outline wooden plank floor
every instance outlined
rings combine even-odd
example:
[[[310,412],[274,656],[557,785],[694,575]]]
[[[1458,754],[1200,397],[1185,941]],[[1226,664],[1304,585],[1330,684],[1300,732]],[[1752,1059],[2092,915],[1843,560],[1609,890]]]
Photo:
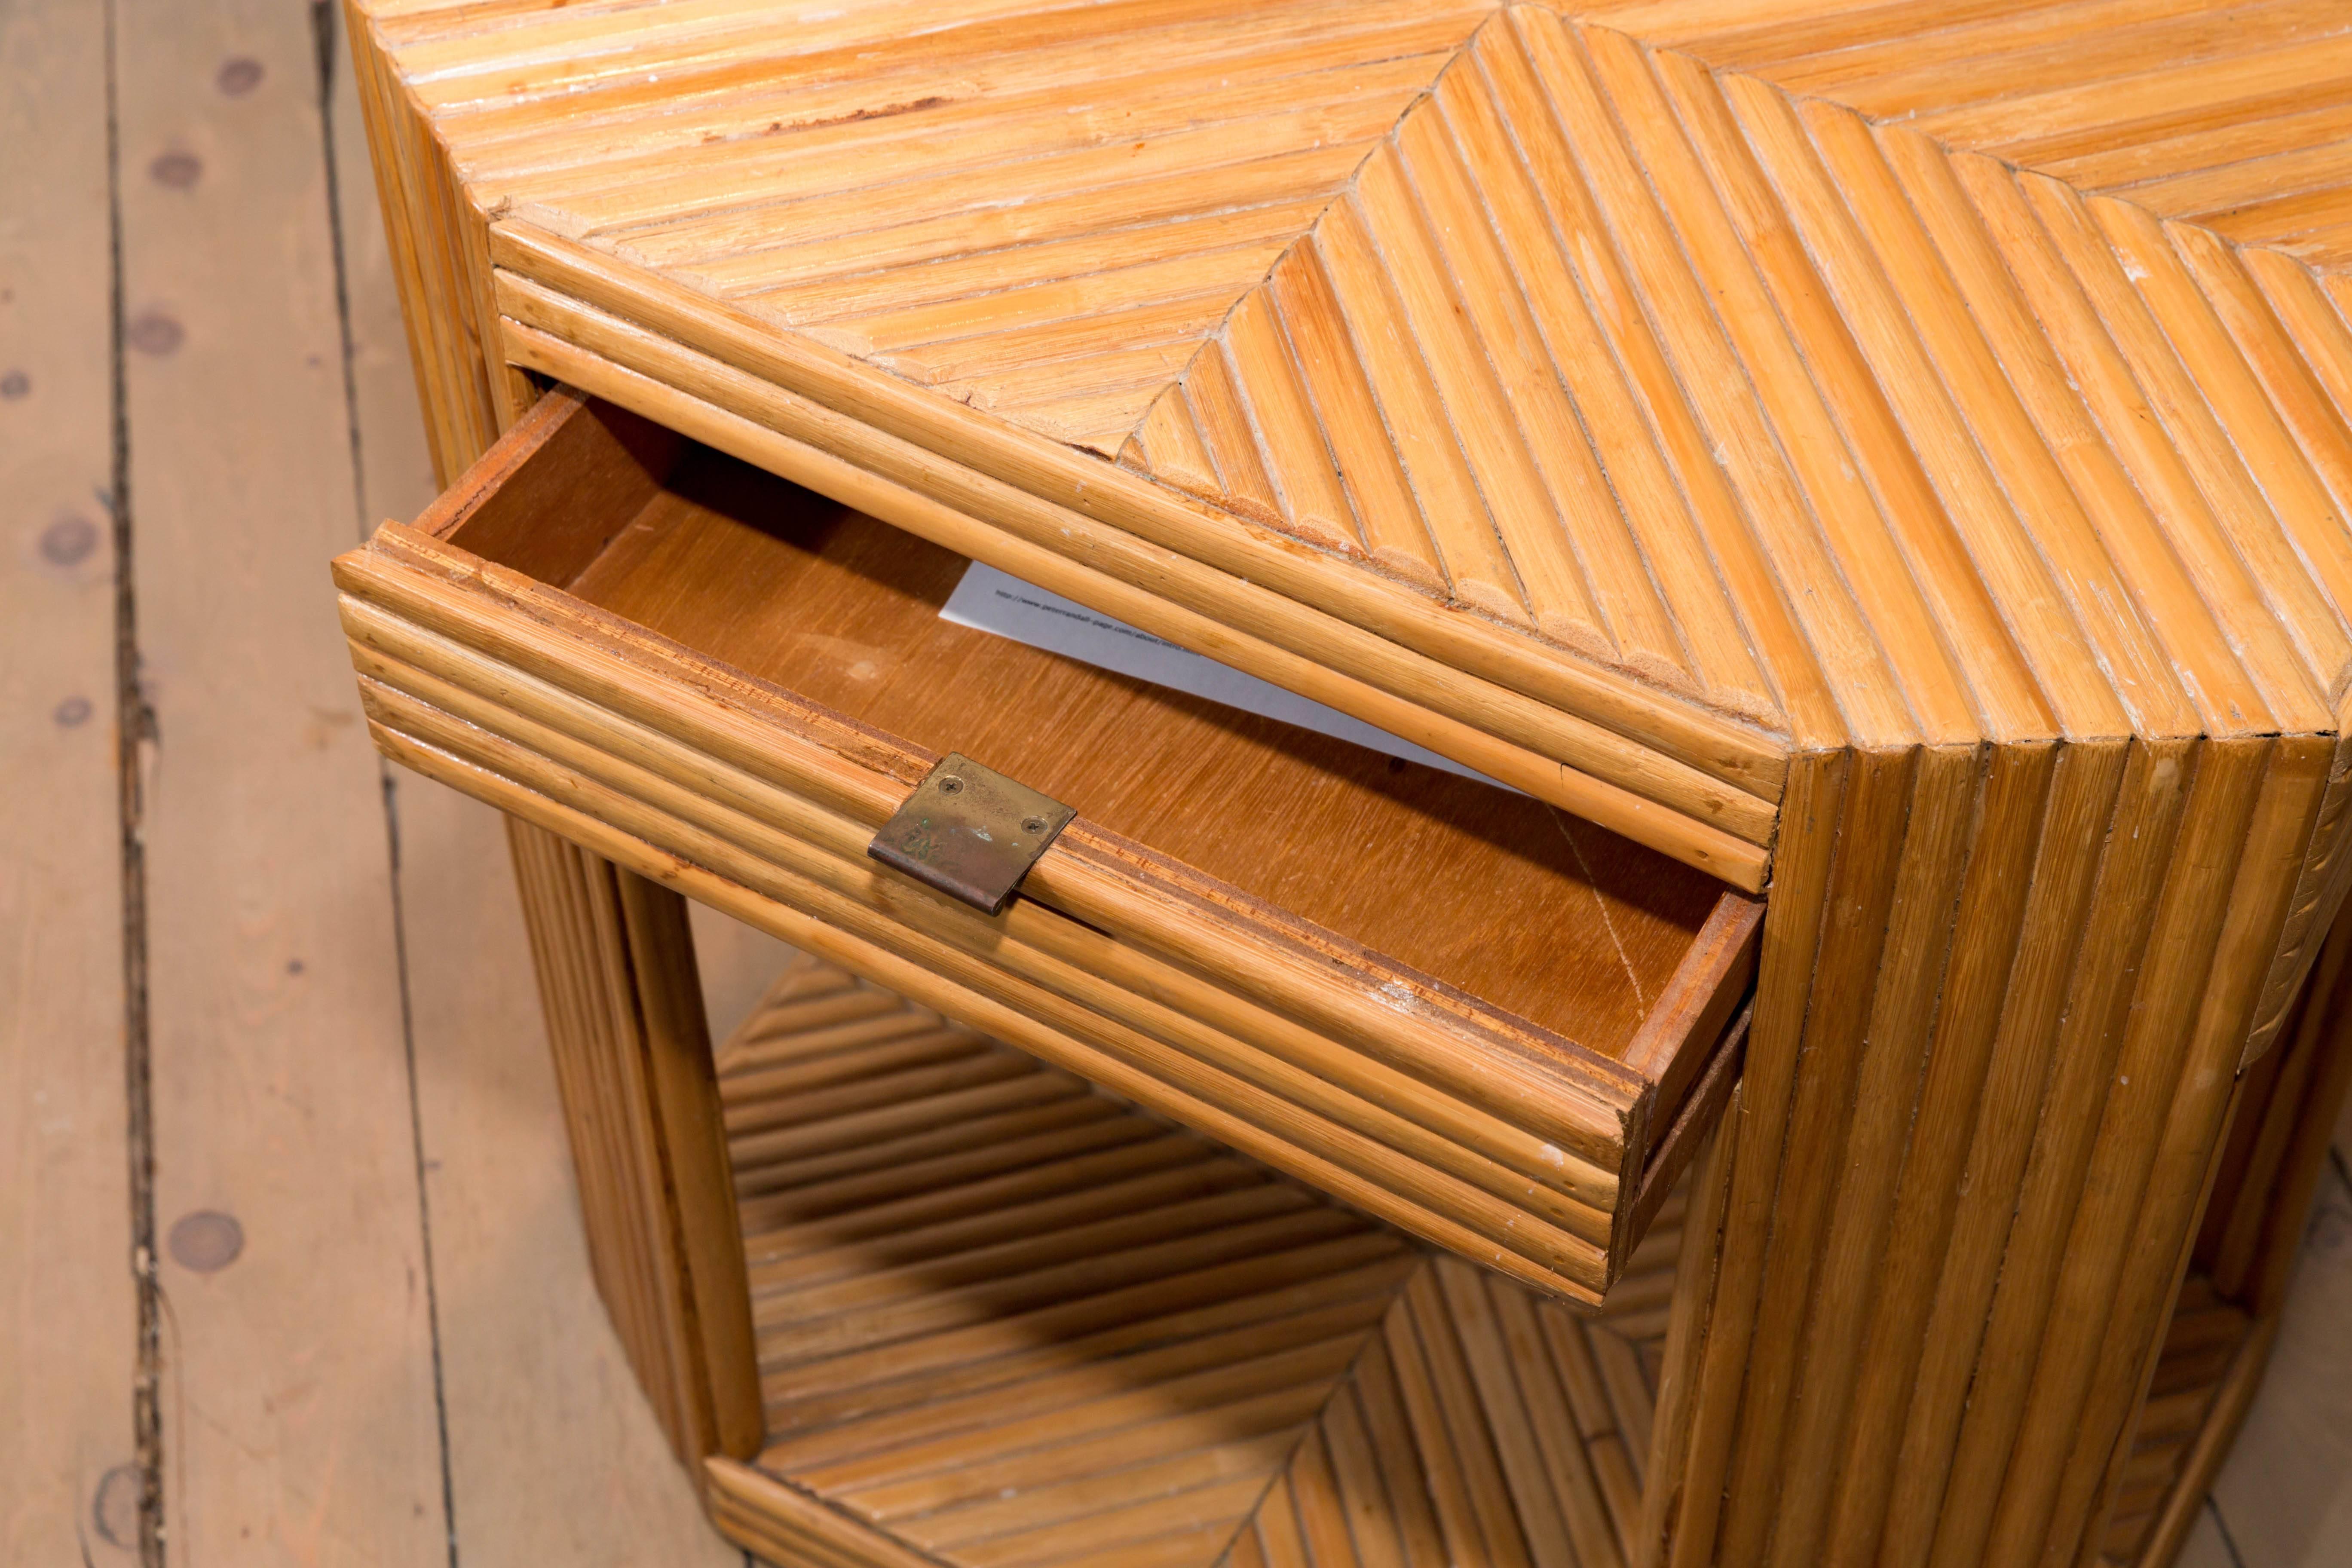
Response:
[[[66,1563],[92,1535],[137,1545],[138,1479],[132,1415],[136,1324],[125,1126],[120,828],[113,732],[115,554],[104,499],[111,480],[106,41],[95,9],[68,3],[0,12],[0,1562]]]
[[[333,7],[290,0],[24,0],[0,8],[0,1563],[734,1564],[663,1445],[593,1297],[499,824],[485,809],[378,766],[360,727],[323,563],[381,517],[412,515],[432,493],[397,310]],[[2352,1130],[2345,1128],[2267,1384],[2183,1561],[2199,1568],[2315,1568],[2352,1558]],[[742,1016],[782,961],[771,943],[698,921],[715,1025]]]
[[[2352,1563],[2352,1108],[2348,1108],[2333,1143],[2331,1168],[2323,1178],[2268,1374],[2213,1490],[2204,1519],[2179,1560],[2183,1568],[2313,1568]]]
[[[0,1563],[741,1564],[709,1525],[636,1391],[593,1292],[500,825],[488,809],[382,768],[365,741],[334,617],[325,561],[385,516],[411,516],[434,492],[346,61],[331,5],[256,0],[183,6],[33,0],[0,20]],[[150,721],[131,728],[137,799],[119,802],[118,588],[128,590],[125,650]],[[713,988],[740,1010],[781,960],[744,942],[714,943]],[[153,1239],[152,1349],[142,1361],[134,1237]],[[142,1456],[133,1404],[143,1370],[155,1378],[153,1447]],[[124,867],[125,825],[136,828],[144,864]]]

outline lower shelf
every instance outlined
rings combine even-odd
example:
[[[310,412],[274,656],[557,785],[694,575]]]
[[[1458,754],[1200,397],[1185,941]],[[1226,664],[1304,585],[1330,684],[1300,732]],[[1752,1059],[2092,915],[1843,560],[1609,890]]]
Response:
[[[2204,1499],[2261,1383],[2277,1320],[2257,1321],[2238,1306],[2217,1299],[2210,1279],[2194,1274],[2186,1280],[2134,1436],[2102,1549],[2101,1561],[2110,1568],[2168,1568],[2185,1540],[2188,1523]]]
[[[712,1462],[710,1497],[722,1530],[752,1551],[788,1563],[1019,1568],[1099,1563],[1130,1568],[1523,1561],[1612,1563],[1631,1559],[1683,1205],[1671,1199],[1595,1321],[1410,1240],[1029,1058],[814,960],[801,959],[720,1052],[719,1066],[751,1272],[769,1445],[754,1463]]]
[[[709,1502],[729,1538],[771,1560],[821,1568],[1260,1568],[1638,1563],[1643,1479],[1682,1228],[1684,1196],[1671,1197],[1597,1318],[1588,1318],[1392,1231],[1030,1058],[815,960],[797,958],[718,1057],[751,1278],[768,1444],[754,1462],[709,1461]],[[2195,1276],[2185,1285],[2099,1555],[2114,1568],[2168,1563],[2260,1380],[2270,1332]]]

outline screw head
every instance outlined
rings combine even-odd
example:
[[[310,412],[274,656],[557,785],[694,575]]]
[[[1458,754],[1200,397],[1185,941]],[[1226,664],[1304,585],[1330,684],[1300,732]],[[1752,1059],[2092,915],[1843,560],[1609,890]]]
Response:
[[[1032,835],[1041,835],[1046,830],[1047,823],[1043,817],[1032,816],[1024,819],[1022,825],[1024,831]]]
[[[939,789],[942,795],[952,795],[960,793],[964,786],[964,782],[960,776],[950,774],[942,777],[939,782]]]

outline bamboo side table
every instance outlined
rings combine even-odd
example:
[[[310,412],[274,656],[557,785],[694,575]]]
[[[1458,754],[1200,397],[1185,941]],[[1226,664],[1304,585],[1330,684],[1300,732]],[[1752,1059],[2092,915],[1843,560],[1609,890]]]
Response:
[[[2344,1096],[2352,576],[2352,205],[2326,148],[2352,68],[2312,8],[1646,0],[1580,8],[1409,0],[931,0],[798,11],[764,0],[536,6],[353,0],[352,34],[445,499],[337,564],[355,661],[385,752],[509,809],[601,1284],[644,1382],[726,1530],[772,1556],[824,1563],[1998,1563],[2169,1561],[2257,1382],[2334,1108]],[[1414,741],[1523,792],[1507,796],[965,639],[931,613],[960,563],[975,559]],[[679,895],[761,924],[814,955],[713,1058]],[[937,796],[1003,771],[1033,805],[972,818]]]

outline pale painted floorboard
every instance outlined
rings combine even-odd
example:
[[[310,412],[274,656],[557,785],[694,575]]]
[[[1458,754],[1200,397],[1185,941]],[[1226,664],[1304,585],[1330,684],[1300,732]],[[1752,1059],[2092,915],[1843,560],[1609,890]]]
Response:
[[[106,495],[111,485],[110,248],[104,15],[84,0],[0,4],[0,1563],[121,1568],[138,1545],[132,1401],[138,1360],[123,1061],[123,930],[117,784],[114,552]]]
[[[793,954],[793,950],[762,932],[700,905],[689,904],[690,920],[708,1016],[714,1040],[724,1040],[749,1014]]]
[[[426,781],[403,778],[395,784],[405,921],[459,1563],[462,1568],[740,1568],[743,1557],[711,1529],[627,1366],[590,1278],[572,1172],[498,813]]]
[[[456,1563],[462,1568],[740,1568],[744,1557],[712,1530],[631,1374],[593,1286],[568,1150],[500,817],[491,809],[415,776],[388,769],[386,800],[398,837],[397,871],[447,1447]],[[413,518],[436,493],[346,51],[339,36],[329,58],[334,162],[344,258],[358,469],[362,479],[354,540],[385,518]],[[764,967],[760,984],[782,960],[741,943]],[[315,591],[331,598],[321,563]]]
[[[163,1522],[173,1568],[440,1568],[448,1555],[405,1047],[379,772],[352,690],[321,563],[351,540],[354,489],[312,10],[277,0],[120,0],[115,7],[132,541],[141,678],[157,737],[144,777],[156,1211],[162,1231]]]
[[[2215,1507],[2235,1556],[2233,1568],[2344,1568],[2352,1563],[2352,1189],[2340,1141],[2336,1166],[2325,1174],[2268,1376],[2215,1488]]]
[[[2210,1506],[2200,1511],[2175,1563],[2175,1568],[2238,1568],[2213,1510]]]

